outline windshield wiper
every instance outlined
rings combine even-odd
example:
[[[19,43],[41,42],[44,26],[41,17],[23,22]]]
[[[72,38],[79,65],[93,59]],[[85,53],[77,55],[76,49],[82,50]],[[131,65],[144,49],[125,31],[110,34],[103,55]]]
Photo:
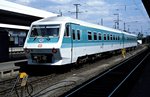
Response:
[[[50,37],[48,35],[46,39],[49,41],[50,39]]]
[[[33,40],[34,42],[37,38],[37,37],[36,35]]]

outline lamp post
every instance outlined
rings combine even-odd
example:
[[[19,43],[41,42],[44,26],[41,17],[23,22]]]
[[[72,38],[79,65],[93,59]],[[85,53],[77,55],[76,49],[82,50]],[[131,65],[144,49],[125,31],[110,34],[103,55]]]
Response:
[[[130,25],[128,25],[128,31],[129,33],[129,29]]]
[[[103,18],[101,18],[101,25],[103,25]]]
[[[120,22],[119,17],[119,13],[113,15],[117,15],[117,19],[115,23],[115,26],[118,30],[119,28],[119,20]],[[117,28],[116,26],[117,23]]]
[[[72,4],[74,5],[76,9],[75,8],[75,12],[68,11],[68,12],[73,13],[75,13],[76,17],[77,20],[78,18],[78,14],[82,12],[79,11],[79,6],[81,6],[81,4]]]

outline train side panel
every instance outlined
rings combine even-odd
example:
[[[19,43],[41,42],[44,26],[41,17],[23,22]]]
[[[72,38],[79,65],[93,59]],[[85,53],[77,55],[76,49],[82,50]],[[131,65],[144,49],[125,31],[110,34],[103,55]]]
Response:
[[[123,47],[122,32],[121,34],[119,33],[110,32],[98,29],[96,29],[79,25],[75,24],[71,24],[70,27],[70,36],[66,37],[64,36],[61,49],[62,56],[64,56],[62,64],[63,63],[72,63],[76,62],[78,58],[84,56],[89,55],[96,54],[104,52],[116,50],[124,48]],[[104,35],[106,35],[106,39],[104,39]],[[89,31],[91,34],[91,36],[90,37],[89,35]],[[70,60],[68,59],[71,58]],[[94,35],[95,34],[97,35]],[[90,38],[91,37],[91,40]]]

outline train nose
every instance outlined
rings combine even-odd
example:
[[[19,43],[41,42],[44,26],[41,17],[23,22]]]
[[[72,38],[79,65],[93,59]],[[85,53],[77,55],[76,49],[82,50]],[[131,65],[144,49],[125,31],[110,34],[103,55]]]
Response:
[[[51,54],[34,54],[36,55],[32,55],[32,60],[36,61],[38,63],[52,63],[52,59],[53,55]]]
[[[54,63],[62,59],[61,57],[60,50],[61,49],[51,48],[53,49],[49,49],[45,50],[46,49],[40,50],[32,50],[32,52],[30,52],[32,61],[34,63]]]

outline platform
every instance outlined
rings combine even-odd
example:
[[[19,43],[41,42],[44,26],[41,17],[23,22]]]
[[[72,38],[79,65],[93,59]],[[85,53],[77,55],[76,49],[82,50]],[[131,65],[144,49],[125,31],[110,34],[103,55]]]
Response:
[[[149,93],[150,87],[150,63],[149,65],[150,61],[149,63],[150,57],[148,57],[147,61],[145,63],[145,68],[144,66],[143,71],[139,79],[140,80],[137,80],[135,85],[132,90],[129,96],[127,97],[150,97],[150,91]]]
[[[9,53],[22,52],[23,52],[23,47],[9,47]]]
[[[15,66],[16,61],[17,62],[22,62],[27,60],[26,59],[22,60],[12,61],[0,63],[0,79],[1,79],[8,76],[10,77],[11,76],[18,74],[19,70],[20,67]]]

